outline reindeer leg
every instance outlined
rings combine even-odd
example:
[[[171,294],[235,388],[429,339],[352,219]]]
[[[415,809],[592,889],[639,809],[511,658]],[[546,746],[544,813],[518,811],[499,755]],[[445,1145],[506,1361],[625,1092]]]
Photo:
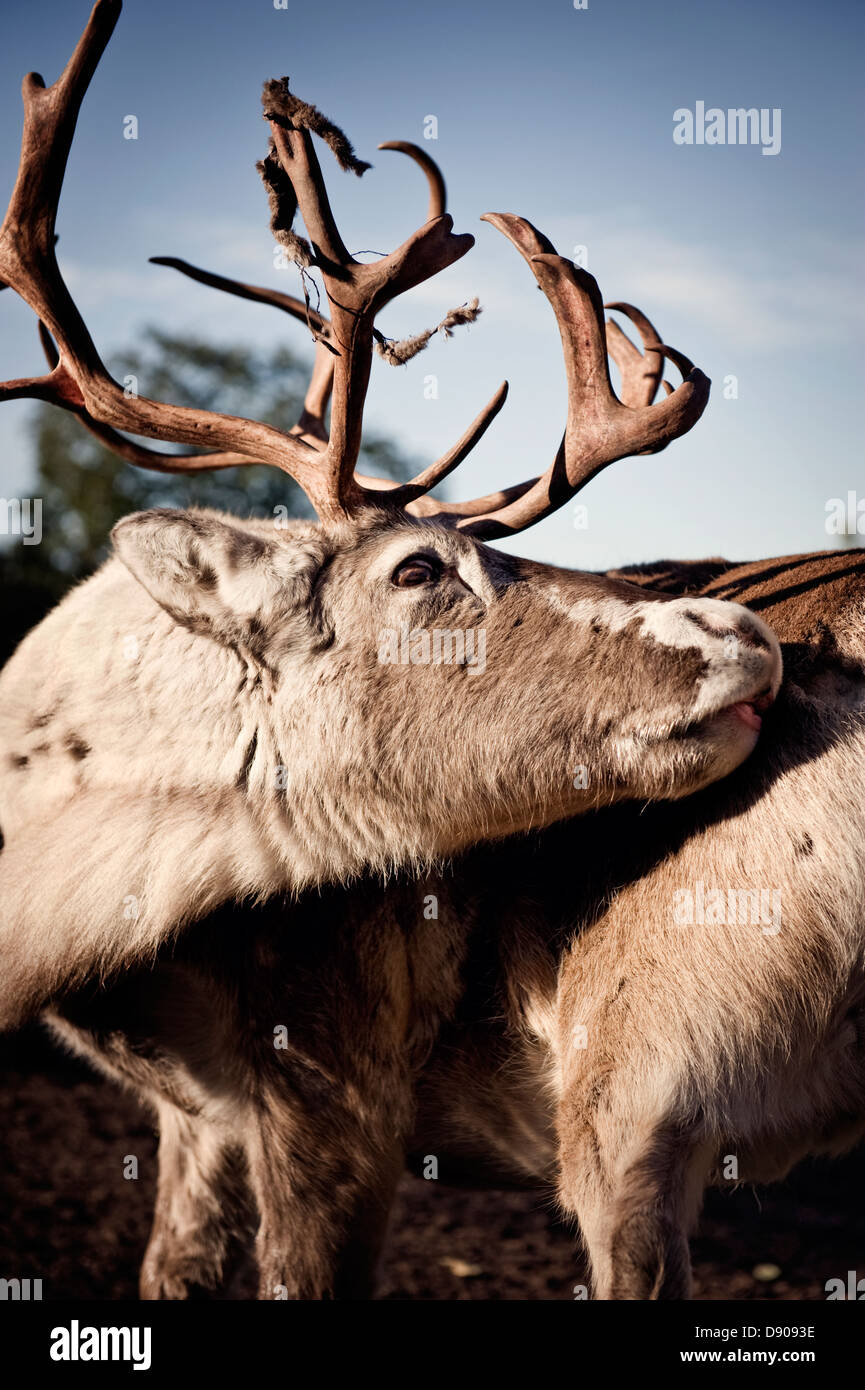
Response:
[[[248,1149],[250,1176],[260,1214],[256,1248],[260,1280],[260,1299],[367,1299],[373,1296],[377,1267],[396,1186],[405,1163],[402,1139],[391,1132],[373,1135],[351,1115],[350,1107],[329,1101],[326,1114],[315,1116],[296,1110],[291,1115],[263,1107],[256,1116]]]
[[[245,1166],[241,1148],[224,1138],[213,1126],[167,1102],[157,1102],[160,1127],[158,1190],[153,1224],[140,1275],[140,1292],[143,1300],[184,1300],[200,1294],[213,1295],[223,1284],[250,1228],[248,1201],[245,1197]]]
[[[403,1168],[402,1144],[376,1155],[360,1152],[355,1143],[328,1146],[326,1137],[297,1128],[294,1144],[264,1125],[259,1129],[250,1159],[250,1172],[261,1219],[256,1242],[260,1298],[373,1298],[375,1277],[396,1187]]]
[[[709,1157],[682,1128],[667,1120],[654,1118],[635,1123],[632,1113],[628,1122],[610,1109],[575,1105],[572,1097],[564,1103],[560,1117],[560,1203],[578,1222],[591,1265],[594,1298],[608,1300],[657,1300],[688,1299],[691,1291],[691,1269],[688,1234],[700,1204]],[[630,1077],[624,1090],[633,1098],[637,1092]]]

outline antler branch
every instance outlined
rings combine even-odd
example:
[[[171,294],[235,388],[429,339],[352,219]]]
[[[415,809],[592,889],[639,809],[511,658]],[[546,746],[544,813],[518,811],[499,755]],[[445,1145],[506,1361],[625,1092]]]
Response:
[[[105,368],[60,273],[54,250],[56,213],[69,152],[82,99],[119,16],[120,0],[99,0],[62,76],[48,89],[39,74],[28,74],[23,83],[24,125],[18,177],[0,233],[0,277],[32,307],[58,346],[58,362],[49,376],[0,384],[0,401],[28,395],[55,403],[108,428],[204,448],[232,450],[245,462],[257,458],[293,474],[305,489],[315,488],[315,452],[299,438],[256,421],[127,396]],[[165,457],[165,466],[172,470],[231,465],[212,456],[206,466],[201,458]]]
[[[615,305],[634,318],[648,348],[645,358],[613,323],[605,328],[601,294],[592,275],[557,254],[548,239],[527,221],[510,214],[486,214],[483,218],[503,233],[524,257],[554,311],[561,335],[568,390],[568,413],[564,436],[553,462],[542,476],[501,493],[468,504],[442,503],[434,514],[486,540],[521,531],[563,505],[606,466],[628,455],[657,452],[692,427],[706,406],[710,384],[707,378],[682,355],[662,344],[648,319],[630,306]],[[663,403],[651,405],[660,374],[654,363],[666,356],[677,362],[686,379]],[[612,390],[607,357],[607,347],[622,369],[624,402]]]
[[[346,136],[313,106],[293,95],[285,78],[265,84],[263,101],[271,135],[269,151],[260,168],[269,193],[272,232],[303,268],[315,267],[323,279],[330,317],[291,295],[231,280],[172,257],[153,258],[198,281],[253,301],[267,303],[307,322],[316,339],[316,360],[299,422],[288,433],[252,420],[127,396],[107,371],[65,284],[54,253],[57,206],[81,101],[120,14],[120,0],[97,0],[84,32],[62,75],[49,89],[36,73],[23,80],[24,122],[19,173],[0,233],[0,285],[14,288],[36,312],[50,372],[0,384],[0,400],[28,397],[49,401],[74,413],[109,447],[135,464],[168,472],[222,468],[257,462],[275,465],[298,480],[323,520],[342,519],[363,505],[402,506],[490,539],[524,529],[562,504],[602,469],[625,455],[657,452],[690,428],[705,408],[710,382],[684,355],[663,344],[650,321],[628,303],[609,305],[634,321],[645,347],[642,354],[612,321],[605,326],[600,292],[592,276],[565,260],[531,223],[510,214],[485,215],[524,257],[555,312],[562,340],[568,389],[567,423],[560,448],[544,475],[461,505],[435,501],[426,495],[462,462],[501,409],[508,390],[505,382],[456,445],[409,483],[398,485],[356,474],[374,341],[396,362],[425,346],[435,329],[402,343],[390,344],[374,326],[375,315],[393,298],[452,264],[474,245],[471,235],[453,235],[442,174],[423,149],[400,141],[381,145],[410,156],[425,172],[429,190],[428,218],[398,249],[368,265],[350,256],[333,217],[312,136],[324,139],[342,167],[361,176],[369,166],[357,158]],[[124,437],[122,431],[216,452],[166,455]],[[438,329],[473,320],[479,310],[475,301],[446,315]],[[675,391],[661,376],[665,357],[677,365],[685,380]],[[622,399],[617,399],[609,379],[608,352],[622,372]],[[299,211],[308,240],[293,230]],[[652,405],[662,380],[667,399]],[[330,428],[324,422],[332,396]]]

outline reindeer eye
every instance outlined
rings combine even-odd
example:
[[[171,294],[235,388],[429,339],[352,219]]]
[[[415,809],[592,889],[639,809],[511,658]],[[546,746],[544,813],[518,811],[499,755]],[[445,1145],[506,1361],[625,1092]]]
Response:
[[[438,561],[422,556],[416,555],[407,558],[398,565],[391,577],[391,583],[397,587],[414,587],[435,582],[439,579],[441,572],[441,567]]]

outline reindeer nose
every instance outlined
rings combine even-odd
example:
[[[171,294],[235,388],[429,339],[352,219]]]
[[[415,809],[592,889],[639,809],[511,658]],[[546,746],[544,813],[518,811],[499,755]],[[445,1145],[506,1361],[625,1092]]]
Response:
[[[777,637],[758,616],[740,605],[715,599],[674,600],[675,615],[670,613],[671,634],[678,630],[677,642],[689,642],[701,648],[707,666],[701,699],[714,703],[741,700],[766,708],[777,694],[782,679],[782,657]]]
[[[758,618],[740,605],[713,600],[703,600],[700,608],[686,610],[682,616],[705,632],[726,638],[732,638],[749,646],[768,651],[773,647],[773,634]],[[718,607],[709,606],[717,603]]]
[[[666,603],[646,603],[641,606],[644,629],[662,644],[689,650],[698,649],[702,658],[702,672],[693,708],[699,718],[733,704],[760,702],[763,709],[772,703],[782,682],[782,660],[780,646],[774,633],[758,616],[740,605],[720,600],[694,597],[673,599]]]

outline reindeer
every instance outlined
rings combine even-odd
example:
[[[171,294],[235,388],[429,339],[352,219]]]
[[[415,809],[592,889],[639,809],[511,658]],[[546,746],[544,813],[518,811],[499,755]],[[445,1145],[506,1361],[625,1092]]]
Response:
[[[568,385],[568,422],[556,458],[539,478],[465,504],[437,502],[427,494],[462,461],[503,405],[503,386],[454,448],[408,484],[390,486],[355,473],[374,342],[395,362],[418,346],[388,343],[373,322],[388,301],[465,255],[474,239],[453,234],[441,175],[421,150],[396,143],[424,168],[431,193],[428,219],[398,250],[368,266],[349,256],[332,216],[311,134],[322,136],[346,169],[364,172],[343,133],[278,81],[264,87],[272,145],[262,165],[276,237],[322,276],[331,316],[307,315],[319,338],[312,381],[299,424],[289,434],[253,421],[127,396],[106,370],[63,281],[54,252],[56,209],[79,106],[120,11],[118,0],[99,0],[68,66],[53,87],[26,77],[21,168],[0,234],[0,277],[36,311],[50,372],[0,386],[0,399],[35,397],[69,410],[132,463],[170,471],[269,463],[289,473],[309,495],[320,521],[279,528],[202,511],[138,513],[114,528],[115,556],[27,637],[2,675],[0,1026],[14,1026],[54,1000],[57,1028],[150,1098],[160,1113],[163,1178],[141,1286],[145,1296],[182,1297],[196,1282],[212,1288],[224,1273],[248,1181],[258,1213],[257,1253],[263,1297],[367,1290],[411,1114],[413,1068],[459,1000],[468,931],[407,930],[392,905],[345,910],[343,930],[321,921],[316,892],[353,895],[333,886],[407,869],[420,876],[461,850],[627,800],[677,800],[731,774],[752,752],[781,680],[779,645],[763,621],[736,604],[643,590],[623,579],[558,570],[492,551],[484,541],[516,533],[550,513],[611,462],[632,453],[655,453],[693,426],[708,400],[709,380],[628,305],[646,351],[608,325],[597,284],[521,217],[488,214],[528,263],[560,326]],[[486,667],[382,662],[380,632],[485,631]],[[130,1045],[140,980],[158,982],[153,1047]],[[279,932],[245,926],[232,904],[278,904]],[[127,438],[123,431],[215,452],[166,455]],[[255,287],[222,284],[300,315],[307,307]],[[665,357],[679,366],[684,382],[655,405]],[[194,952],[207,929],[209,973],[203,983]],[[607,350],[622,369],[622,401],[611,389]],[[278,967],[282,938],[294,942],[289,980]],[[297,1112],[321,1128],[312,1149]],[[113,1005],[125,994],[131,1011],[119,1027]],[[269,1016],[266,1061],[260,1057],[262,1011]],[[591,768],[589,785],[575,785],[574,765]],[[446,316],[449,326],[477,314],[472,307]],[[310,241],[291,230],[298,208]],[[271,970],[280,996],[259,986]]]
[[[232,1289],[259,1210],[268,1224],[257,1245],[262,1297],[369,1297],[394,1187],[406,1159],[419,1172],[436,1158],[439,1182],[541,1187],[580,1228],[597,1299],[684,1298],[691,1288],[687,1241],[706,1186],[775,1180],[808,1154],[838,1154],[862,1139],[865,1121],[865,980],[862,945],[861,764],[865,686],[862,616],[865,552],[842,552],[748,564],[664,564],[624,573],[628,581],[690,597],[695,591],[746,600],[770,619],[782,638],[786,677],[753,756],[733,774],[688,799],[645,806],[621,803],[538,832],[469,850],[444,871],[383,884],[370,877],[288,901],[278,895],[256,908],[230,903],[191,928],[149,968],[127,969],[110,988],[82,990],[59,1001],[49,1016],[56,1035],[153,1105],[160,1120],[159,1185],[154,1226],[141,1273],[143,1297],[177,1298]],[[689,920],[676,907],[701,885],[707,907]]]

